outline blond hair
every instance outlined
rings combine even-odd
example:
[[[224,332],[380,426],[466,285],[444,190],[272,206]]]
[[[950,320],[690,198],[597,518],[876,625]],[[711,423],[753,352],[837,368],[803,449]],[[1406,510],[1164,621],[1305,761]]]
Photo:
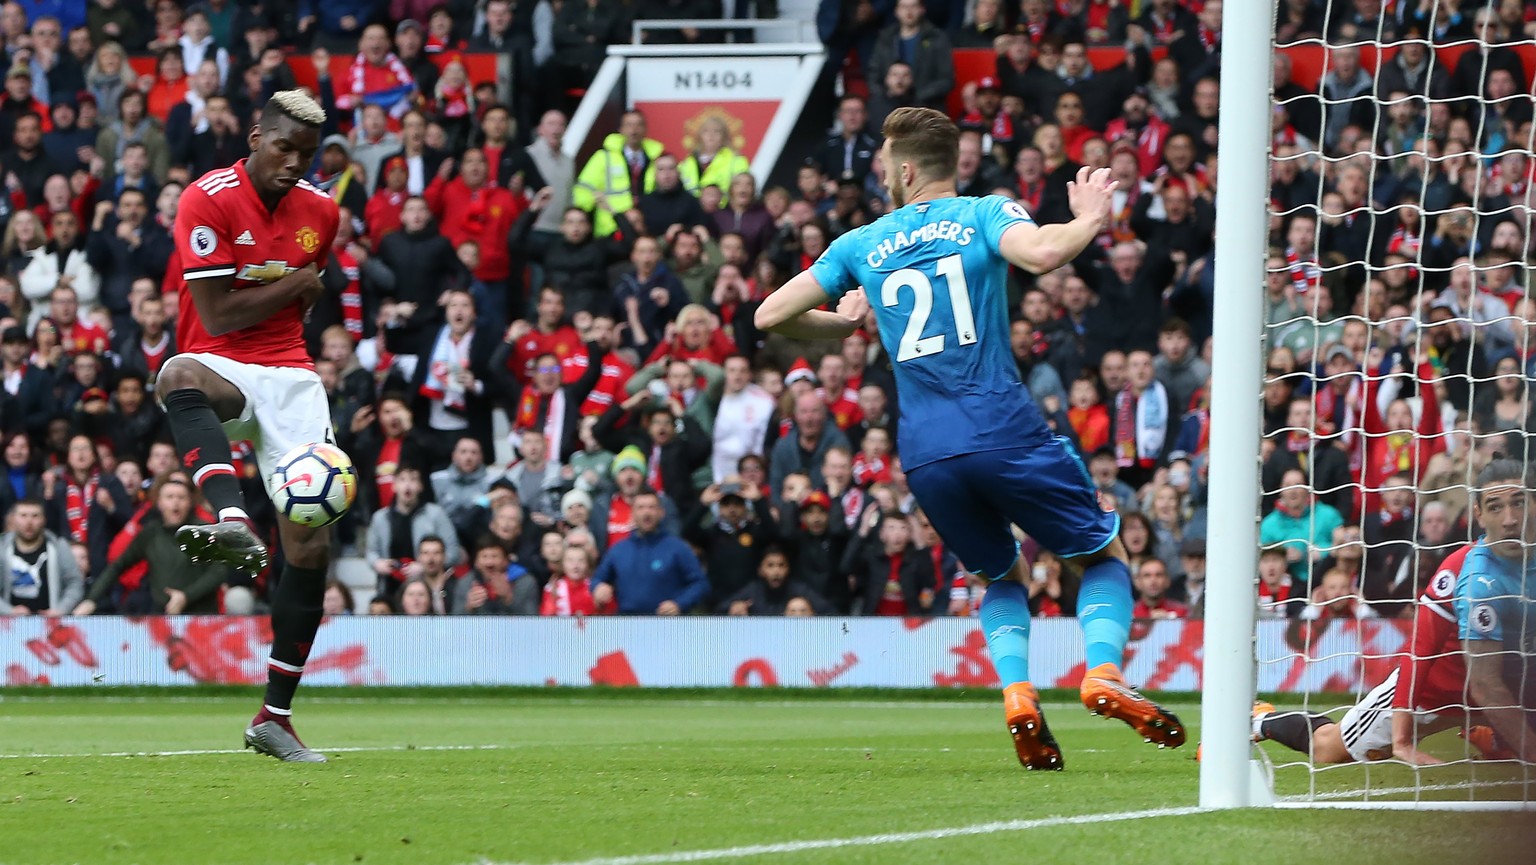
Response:
[[[320,126],[326,121],[326,112],[306,91],[295,89],[275,92],[268,102],[268,109],[264,113],[264,120],[268,119],[267,115],[274,109],[279,112],[309,126]]]

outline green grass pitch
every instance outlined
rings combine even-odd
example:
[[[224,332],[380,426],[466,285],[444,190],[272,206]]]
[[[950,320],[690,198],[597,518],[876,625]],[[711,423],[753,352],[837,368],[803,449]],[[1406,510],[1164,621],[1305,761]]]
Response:
[[[409,863],[415,865],[572,862],[641,865],[691,861],[846,863],[1332,863],[1401,865],[1536,861],[1533,815],[1292,810],[1267,810],[1129,817],[1125,813],[1195,806],[1198,770],[1193,747],[1165,752],[1144,744],[1121,724],[1092,717],[1061,694],[1051,694],[1047,716],[1065,752],[1065,773],[1025,773],[1016,763],[993,695],[880,693],[310,690],[300,695],[299,731],[333,760],[328,765],[285,765],[236,749],[258,696],[251,690],[0,692],[0,863],[253,863]],[[1431,796],[1467,799],[1469,777],[1479,783],[1478,796],[1521,798],[1517,769],[1464,765],[1423,774]],[[1371,767],[1375,787],[1411,787],[1414,777],[1406,766]],[[1359,786],[1366,770],[1353,767],[1316,776],[1321,790]],[[1308,773],[1293,769],[1280,772],[1281,793],[1304,791]],[[1187,722],[1199,721],[1196,704],[1170,703]],[[1436,747],[1459,754],[1455,735],[1443,735]]]

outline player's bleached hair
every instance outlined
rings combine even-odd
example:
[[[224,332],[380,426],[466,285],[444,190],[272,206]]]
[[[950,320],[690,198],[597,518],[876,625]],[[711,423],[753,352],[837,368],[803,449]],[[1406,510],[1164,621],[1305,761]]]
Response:
[[[944,113],[929,108],[904,107],[893,110],[883,124],[882,135],[889,143],[894,164],[911,163],[922,177],[929,180],[946,180],[954,177],[957,172],[959,129]]]
[[[267,126],[276,120],[279,115],[283,115],[307,126],[316,127],[320,126],[326,121],[326,113],[319,103],[303,90],[294,89],[276,92],[268,101],[262,112],[262,125]]]

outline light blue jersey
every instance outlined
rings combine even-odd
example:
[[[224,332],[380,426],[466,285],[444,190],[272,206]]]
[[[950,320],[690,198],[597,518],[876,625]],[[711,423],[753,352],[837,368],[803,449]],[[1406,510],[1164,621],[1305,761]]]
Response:
[[[1011,350],[1007,304],[1007,262],[998,251],[1002,234],[1015,224],[1033,222],[1021,205],[1002,196],[945,198],[906,206],[837,238],[810,270],[833,300],[862,285],[877,318],[882,344],[894,363],[901,410],[899,451],[906,471],[950,457],[1000,449],[1050,445],[1054,439],[1019,376]]]
[[[1525,559],[1510,559],[1494,554],[1485,541],[1480,541],[1467,555],[1457,582],[1455,603],[1460,639],[1502,642],[1508,649],[1530,651],[1536,647],[1536,550],[1525,549]]]

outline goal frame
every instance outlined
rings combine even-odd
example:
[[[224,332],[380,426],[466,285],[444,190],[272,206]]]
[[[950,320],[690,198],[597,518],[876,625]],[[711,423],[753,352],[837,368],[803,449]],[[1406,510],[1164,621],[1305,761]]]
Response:
[[[1256,629],[1262,417],[1259,383],[1264,380],[1264,340],[1253,338],[1265,332],[1263,293],[1268,240],[1275,6],[1267,3],[1268,16],[1257,17],[1250,5],[1229,1],[1223,8],[1221,79],[1218,134],[1221,178],[1216,193],[1213,319],[1217,324],[1212,357],[1209,519],[1209,562],[1203,642],[1199,806],[1203,809],[1262,807],[1297,809],[1486,811],[1536,811],[1536,801],[1405,800],[1376,800],[1368,787],[1359,798],[1275,797],[1272,766],[1251,742],[1251,710],[1257,679]]]

